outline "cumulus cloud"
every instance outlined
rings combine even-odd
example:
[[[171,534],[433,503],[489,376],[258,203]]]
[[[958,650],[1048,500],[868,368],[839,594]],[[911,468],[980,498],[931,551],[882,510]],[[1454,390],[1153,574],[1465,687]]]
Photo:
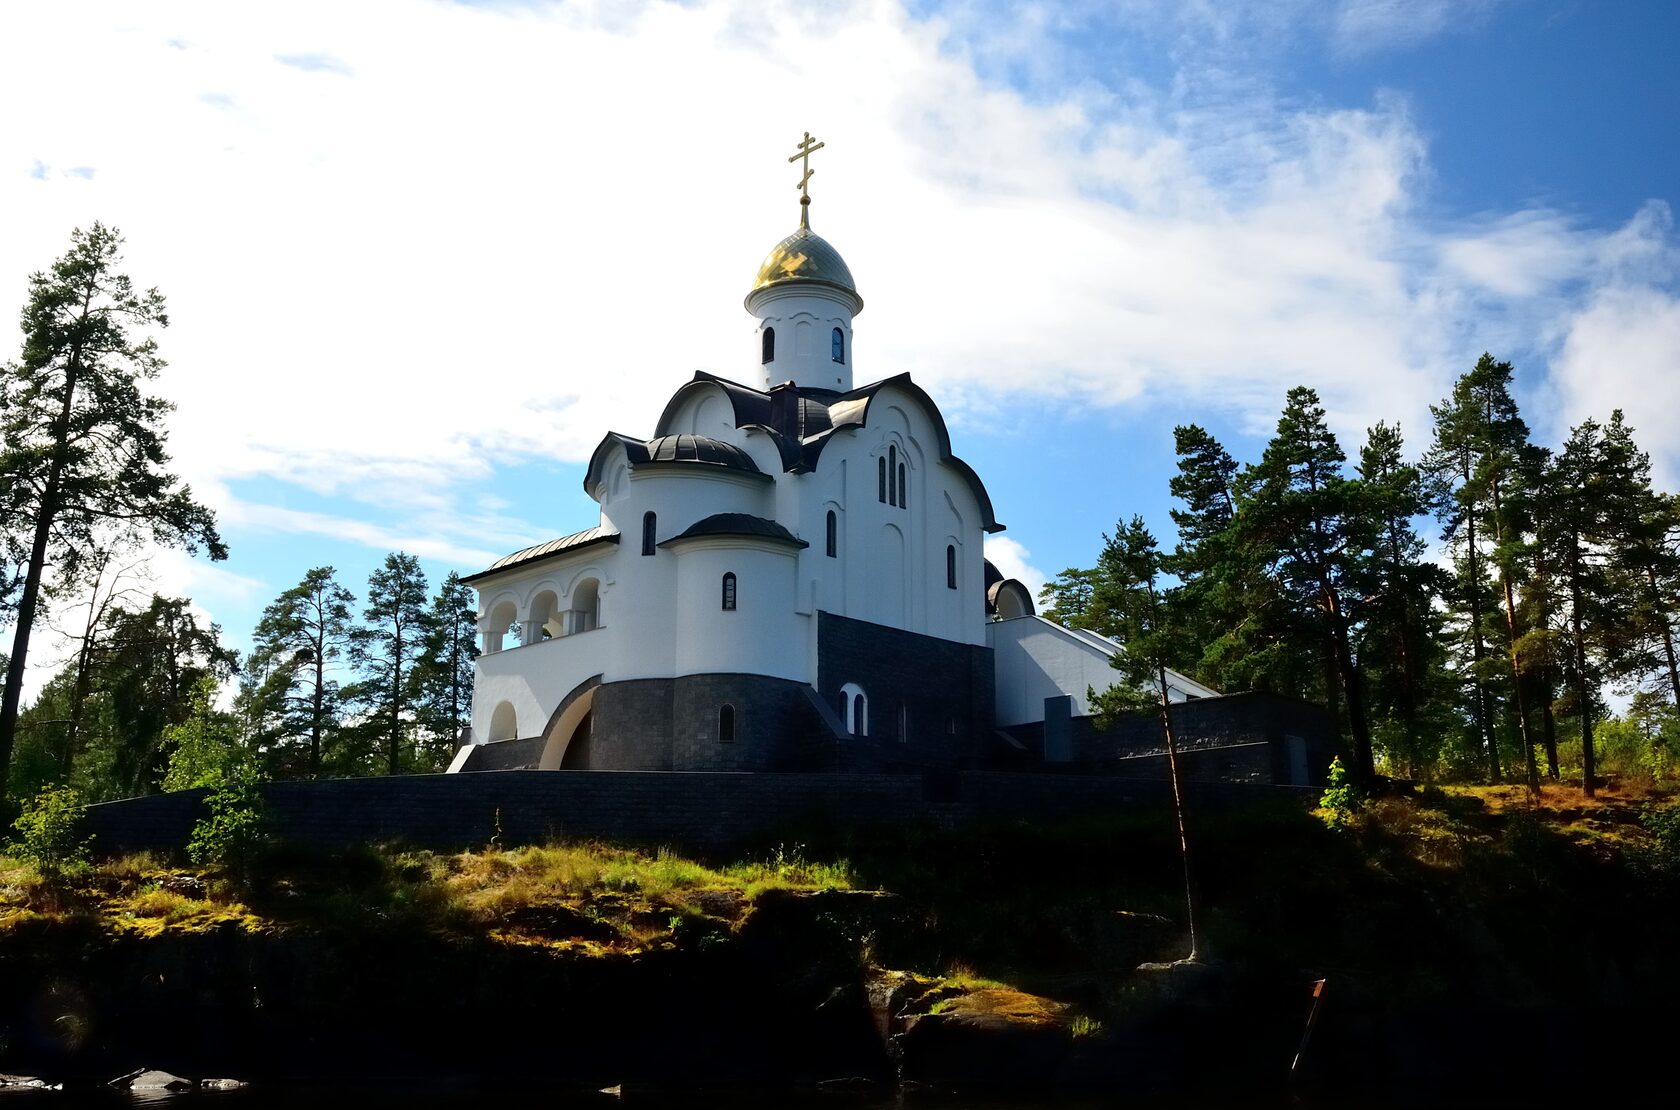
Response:
[[[1031,551],[1015,539],[1000,534],[986,537],[984,544],[985,557],[1007,578],[1016,579],[1026,586],[1035,600],[1050,577],[1030,562]]]
[[[14,104],[51,85],[56,110],[10,119],[0,155],[0,304],[22,303],[25,276],[63,250],[69,228],[99,218],[128,232],[128,270],[171,298],[165,389],[179,404],[171,439],[180,469],[231,520],[480,562],[492,543],[458,491],[513,462],[581,463],[606,427],[648,433],[670,389],[698,368],[754,381],[751,325],[737,307],[760,255],[795,224],[797,194],[782,144],[810,128],[829,145],[815,162],[813,225],[845,252],[869,306],[857,323],[859,380],[910,370],[957,415],[999,410],[1007,399],[1120,409],[1183,399],[1264,431],[1289,385],[1316,386],[1346,439],[1381,417],[1424,428],[1427,405],[1485,348],[1557,364],[1567,395],[1638,388],[1599,369],[1610,356],[1649,369],[1671,355],[1673,229],[1649,211],[1609,234],[1540,208],[1439,225],[1423,212],[1429,151],[1401,96],[1359,108],[1281,102],[1225,54],[1268,36],[1323,34],[1351,53],[1418,41],[1480,19],[1487,4],[1323,3],[1035,7],[982,40],[984,5],[914,19],[899,3],[469,4],[370,1],[352,6],[305,1],[250,14],[220,3],[9,7],[0,39],[0,94]],[[1156,80],[1064,65],[1084,20],[1101,19],[1167,42],[1173,71]],[[400,523],[365,527],[331,514],[240,502],[255,475],[376,507]],[[1680,446],[1680,428],[1645,422],[1659,454]]]

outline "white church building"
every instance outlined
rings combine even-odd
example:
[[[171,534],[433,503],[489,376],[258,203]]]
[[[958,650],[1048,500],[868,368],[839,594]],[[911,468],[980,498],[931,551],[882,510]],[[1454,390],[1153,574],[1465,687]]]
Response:
[[[1012,758],[1033,762],[1067,757],[1069,722],[1087,716],[1087,690],[1112,684],[1114,642],[1037,617],[1030,592],[984,559],[983,537],[1003,530],[981,478],[956,453],[936,402],[904,374],[857,384],[854,324],[865,303],[840,252],[810,229],[807,193],[799,227],[770,250],[744,298],[752,323],[751,356],[736,380],[701,372],[675,390],[648,439],[609,431],[592,454],[583,486],[601,510],[593,526],[508,555],[465,580],[477,591],[481,655],[476,664],[470,737],[451,771],[523,768],[645,770],[860,770],[953,768]],[[1174,700],[1206,698],[1217,692],[1174,675]]]

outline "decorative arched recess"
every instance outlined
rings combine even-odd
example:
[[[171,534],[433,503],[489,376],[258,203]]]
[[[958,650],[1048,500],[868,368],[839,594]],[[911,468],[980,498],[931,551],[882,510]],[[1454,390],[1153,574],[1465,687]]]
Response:
[[[517,718],[515,709],[511,702],[503,701],[498,703],[492,713],[487,740],[491,742],[518,739]]]
[[[841,688],[842,708],[842,715],[846,731],[855,736],[868,736],[868,701],[866,693],[856,683],[847,683]]]
[[[539,770],[557,770],[561,768],[567,750],[580,730],[580,725],[587,727],[587,719],[592,712],[595,690],[600,685],[602,676],[597,674],[581,682],[563,698],[545,726],[543,734],[545,739],[538,765]]]

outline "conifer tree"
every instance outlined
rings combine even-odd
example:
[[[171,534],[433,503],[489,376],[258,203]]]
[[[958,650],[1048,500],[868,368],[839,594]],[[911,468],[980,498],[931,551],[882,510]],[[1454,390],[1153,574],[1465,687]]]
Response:
[[[1360,573],[1366,603],[1358,643],[1374,736],[1391,755],[1405,761],[1410,775],[1434,760],[1444,724],[1438,713],[1444,658],[1440,643],[1440,620],[1432,602],[1443,586],[1444,571],[1423,559],[1427,546],[1412,522],[1427,511],[1421,472],[1403,461],[1403,441],[1399,427],[1380,422],[1369,430],[1357,467],[1362,484],[1362,510],[1373,533],[1370,550]]]
[[[452,571],[446,576],[431,604],[423,654],[416,670],[423,721],[431,742],[433,764],[443,761],[454,751],[470,716],[474,663],[477,657],[475,599],[471,588],[461,583],[459,575]]]
[[[1264,559],[1295,614],[1310,614],[1325,665],[1327,682],[1338,689],[1346,709],[1354,756],[1351,772],[1358,783],[1369,784],[1375,776],[1373,752],[1357,664],[1352,651],[1352,634],[1358,595],[1357,571],[1367,544],[1358,485],[1341,474],[1345,455],[1327,425],[1324,410],[1315,391],[1306,387],[1291,388],[1276,432],[1260,462],[1243,473],[1234,526],[1249,550]]]
[[[1606,681],[1624,668],[1636,638],[1626,614],[1633,608],[1633,577],[1618,556],[1623,529],[1641,499],[1637,476],[1644,463],[1618,410],[1607,427],[1590,418],[1574,428],[1546,476],[1544,505],[1538,515],[1538,540],[1555,574],[1552,607],[1564,616],[1564,669],[1570,688],[1564,707],[1577,716],[1581,734],[1583,789],[1589,796],[1597,790],[1593,727],[1603,710],[1602,690]]]
[[[418,692],[415,670],[424,650],[428,627],[427,582],[415,556],[396,551],[387,556],[381,568],[370,574],[362,624],[352,632],[350,659],[361,677],[353,693],[367,711],[369,733],[383,740],[388,775],[402,772],[403,753],[415,711]]]
[[[1114,537],[1106,537],[1100,564],[1108,593],[1108,610],[1113,618],[1113,634],[1125,648],[1111,657],[1111,665],[1121,673],[1121,680],[1092,699],[1100,721],[1109,722],[1121,713],[1150,708],[1158,715],[1165,750],[1184,874],[1190,950],[1187,959],[1194,962],[1199,955],[1193,875],[1177,755],[1178,742],[1173,725],[1166,673],[1170,657],[1177,653],[1178,633],[1171,625],[1158,586],[1162,561],[1156,540],[1140,516],[1133,516],[1129,523],[1117,527]]]
[[[164,365],[151,336],[137,337],[133,332],[167,325],[163,296],[155,289],[139,292],[119,269],[121,238],[117,232],[98,224],[72,233],[70,250],[46,272],[32,275],[21,322],[25,338],[20,360],[4,367],[0,414],[0,489],[4,489],[5,530],[21,551],[22,581],[16,591],[16,627],[0,709],[0,782],[4,782],[13,743],[30,640],[50,566],[60,581],[74,581],[100,527],[128,530],[137,537],[194,551],[202,544],[214,560],[227,555],[210,513],[168,470],[162,422],[172,405],[143,393],[140,386]]]
[[[336,581],[334,567],[324,566],[310,569],[299,583],[282,594],[264,610],[253,635],[253,647],[248,663],[247,702],[254,717],[276,719],[274,740],[284,747],[290,742],[308,740],[303,772],[313,779],[322,773],[325,746],[338,729],[342,709],[340,684],[332,673],[351,645],[353,595]],[[276,761],[283,771],[286,761],[283,750]]]

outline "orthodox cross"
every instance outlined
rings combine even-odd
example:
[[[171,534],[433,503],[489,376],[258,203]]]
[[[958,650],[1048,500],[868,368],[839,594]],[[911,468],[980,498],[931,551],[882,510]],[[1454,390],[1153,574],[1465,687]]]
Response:
[[[791,163],[797,160],[802,161],[802,177],[798,185],[801,190],[802,226],[808,227],[808,213],[810,202],[807,184],[814,172],[809,166],[809,158],[810,154],[824,147],[825,143],[813,139],[807,130],[802,141],[797,146],[797,153],[787,159]]]

